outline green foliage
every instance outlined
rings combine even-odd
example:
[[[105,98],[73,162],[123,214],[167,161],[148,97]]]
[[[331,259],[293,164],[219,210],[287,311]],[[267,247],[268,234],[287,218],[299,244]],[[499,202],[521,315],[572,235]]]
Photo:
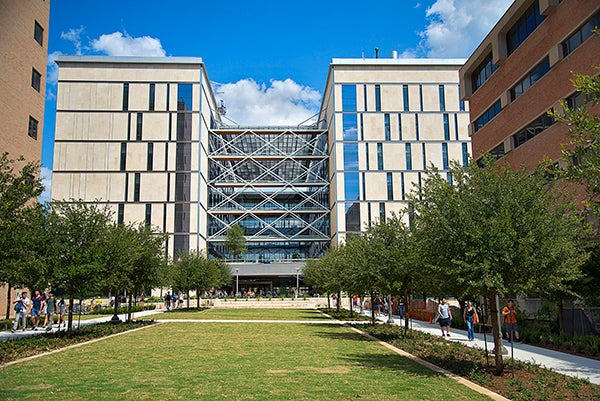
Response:
[[[177,260],[174,261],[172,267],[172,287],[184,292],[188,292],[193,290],[202,291],[209,290],[212,288],[218,288],[231,281],[232,275],[230,267],[223,260],[208,258],[203,252],[191,251],[193,252],[180,254]]]
[[[244,229],[240,225],[236,224],[227,229],[226,238],[224,244],[230,254],[234,255],[236,258],[247,251],[246,240],[244,234]]]

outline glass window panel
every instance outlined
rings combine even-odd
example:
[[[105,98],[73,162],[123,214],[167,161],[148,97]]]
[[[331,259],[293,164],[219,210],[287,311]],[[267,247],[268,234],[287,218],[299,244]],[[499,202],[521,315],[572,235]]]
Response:
[[[342,85],[342,111],[357,111],[356,89],[356,85]]]
[[[343,114],[343,140],[349,140],[354,141],[358,140],[357,118],[357,114]]]
[[[344,192],[345,200],[359,200],[359,172],[351,172],[349,173],[344,173]]]
[[[360,203],[357,202],[353,203],[345,203],[346,231],[351,232],[360,232],[360,224],[361,220],[360,215]]]
[[[358,170],[358,143],[344,143],[344,170]]]

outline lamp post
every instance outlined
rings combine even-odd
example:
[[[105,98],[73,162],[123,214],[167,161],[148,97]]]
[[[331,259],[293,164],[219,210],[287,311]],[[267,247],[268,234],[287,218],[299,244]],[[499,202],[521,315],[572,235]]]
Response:
[[[238,295],[239,289],[239,268],[236,268],[236,290],[235,297],[239,296]]]
[[[298,268],[296,268],[296,293],[295,291],[296,298],[298,297],[299,293],[299,273],[300,269]]]

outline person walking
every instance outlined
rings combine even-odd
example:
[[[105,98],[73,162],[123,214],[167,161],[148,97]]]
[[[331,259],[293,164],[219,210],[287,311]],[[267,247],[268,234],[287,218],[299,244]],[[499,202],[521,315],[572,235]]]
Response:
[[[57,302],[56,298],[53,297],[53,293],[49,291],[46,301],[46,313],[47,323],[45,326],[46,331],[50,331],[52,329],[54,316],[56,313],[58,308],[57,307]]]
[[[17,330],[19,321],[20,319],[22,322],[21,327],[24,332],[26,329],[26,322],[28,311],[30,307],[30,301],[27,296],[27,292],[24,291],[14,302],[15,318],[12,330],[10,331],[14,333]]]
[[[64,322],[66,328],[66,323],[64,319],[65,309],[65,302],[64,297],[61,297],[61,298],[57,305],[58,307],[57,313],[58,315],[58,326],[59,330]]]
[[[439,322],[442,333],[442,337],[445,336],[450,337],[450,328],[452,316],[449,306],[445,297],[443,297],[440,304],[438,306]],[[446,334],[444,334],[444,328],[446,328]]]
[[[504,307],[502,311],[502,316],[504,317],[506,328],[506,333],[509,341],[512,342],[514,337],[514,341],[519,341],[519,328],[516,317],[517,309],[512,299],[507,302],[507,306]]]
[[[41,311],[42,307],[43,299],[39,292],[40,291],[35,291],[35,295],[32,299],[32,306],[30,314],[32,319],[33,329],[37,331],[39,324],[39,318]]]
[[[170,291],[167,291],[167,293],[164,297],[164,302],[165,310],[166,308],[169,312],[171,309],[171,301],[172,297],[171,296]]]
[[[466,308],[463,311],[463,319],[467,326],[467,333],[469,342],[474,340],[474,327],[476,323],[477,325],[478,320],[478,316],[476,311],[471,300],[468,300]]]

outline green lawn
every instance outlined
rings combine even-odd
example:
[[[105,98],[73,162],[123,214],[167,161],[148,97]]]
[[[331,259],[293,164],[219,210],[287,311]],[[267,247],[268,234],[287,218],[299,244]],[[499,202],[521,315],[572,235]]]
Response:
[[[327,320],[328,318],[318,311],[311,309],[260,309],[209,309],[201,311],[174,311],[161,313],[143,317],[143,319],[154,319],[158,320],[179,319],[194,319],[209,320],[213,319],[222,320],[309,320],[318,319]]]
[[[129,399],[166,400],[228,399],[241,400],[348,400],[353,399],[374,400],[483,400],[487,398],[445,376],[435,373],[368,340],[343,326],[290,324],[189,322],[185,323],[166,323],[13,365],[0,368],[0,400],[125,400]]]

